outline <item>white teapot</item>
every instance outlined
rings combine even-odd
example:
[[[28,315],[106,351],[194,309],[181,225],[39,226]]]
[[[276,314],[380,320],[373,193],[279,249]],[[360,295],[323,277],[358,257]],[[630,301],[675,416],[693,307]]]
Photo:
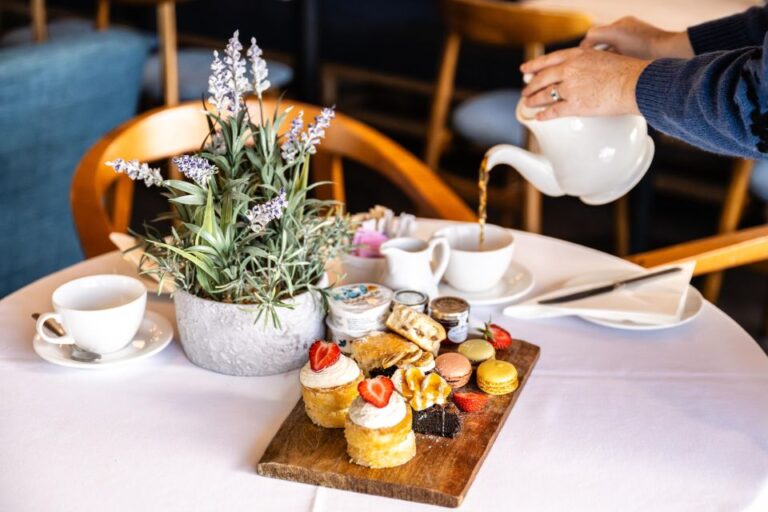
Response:
[[[386,266],[379,280],[384,285],[394,290],[406,289],[417,290],[433,298],[438,295],[438,284],[442,278],[447,268],[450,256],[450,247],[446,238],[435,238],[427,242],[415,238],[401,237],[392,239],[381,245],[380,250],[386,261]]]
[[[570,195],[579,197],[585,203],[593,205],[605,204],[623,196],[636,185],[648,170],[654,154],[654,143],[647,133],[647,126],[643,116],[629,115],[606,117],[565,117],[541,122],[533,118],[536,110],[524,107],[522,98],[516,108],[516,118],[534,134],[542,154],[536,154],[513,145],[497,145],[486,151],[486,171],[501,163],[512,166],[542,193],[552,196]]]

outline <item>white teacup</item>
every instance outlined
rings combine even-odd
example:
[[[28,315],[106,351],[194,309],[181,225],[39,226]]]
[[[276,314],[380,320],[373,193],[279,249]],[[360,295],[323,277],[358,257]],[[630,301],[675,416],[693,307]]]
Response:
[[[446,238],[450,247],[450,257],[444,280],[458,290],[468,292],[477,292],[492,288],[502,279],[512,260],[514,253],[514,238],[510,230],[494,225],[485,225],[485,240],[481,249],[479,245],[479,236],[480,228],[478,224],[460,224],[440,229],[434,233],[433,238]]]
[[[44,313],[37,320],[36,331],[43,340],[56,344],[75,344],[81,348],[100,354],[106,354],[118,351],[126,347],[131,341],[139,328],[145,312],[147,291],[143,283],[138,279],[121,275],[95,275],[73,280],[58,287],[51,296],[55,313]],[[64,327],[67,336],[51,336],[43,326],[48,319],[54,319]]]

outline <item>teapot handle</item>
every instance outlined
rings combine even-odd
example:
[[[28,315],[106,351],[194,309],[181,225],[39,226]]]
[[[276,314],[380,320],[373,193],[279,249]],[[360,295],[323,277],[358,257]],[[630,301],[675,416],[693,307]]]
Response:
[[[437,237],[430,240],[428,244],[432,255],[434,256],[435,249],[440,246],[436,262],[434,263],[432,272],[433,274],[434,283],[439,283],[446,271],[450,257],[450,246],[446,237]]]

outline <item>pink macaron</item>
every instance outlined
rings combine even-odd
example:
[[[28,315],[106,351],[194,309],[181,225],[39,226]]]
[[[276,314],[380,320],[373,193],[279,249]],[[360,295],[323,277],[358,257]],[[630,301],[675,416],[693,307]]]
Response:
[[[438,356],[435,361],[435,368],[438,374],[441,375],[450,386],[455,389],[465,386],[469,381],[472,371],[472,366],[470,362],[464,355],[453,352],[449,352]]]

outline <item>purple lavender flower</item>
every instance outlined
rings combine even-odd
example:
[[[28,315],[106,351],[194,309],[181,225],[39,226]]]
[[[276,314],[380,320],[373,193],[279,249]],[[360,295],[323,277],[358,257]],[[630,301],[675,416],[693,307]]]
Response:
[[[316,116],[314,123],[310,123],[306,133],[302,134],[302,141],[305,151],[309,154],[316,154],[316,147],[325,135],[325,131],[330,125],[331,121],[335,116],[335,106],[322,108],[320,115]]]
[[[218,155],[222,155],[226,154],[227,149],[225,140],[221,131],[220,127],[217,126],[215,130],[211,135],[207,142],[205,143],[204,150],[213,154]]]
[[[230,84],[229,84],[232,103],[232,112],[236,117],[243,105],[242,96],[251,90],[251,86],[246,75],[246,61],[241,57],[242,45],[239,40],[239,30],[236,30],[225,48],[224,64],[230,69]]]
[[[209,78],[209,102],[215,106],[220,115],[236,116],[241,110],[243,106],[243,96],[253,89],[247,78],[246,61],[241,57],[242,46],[239,40],[239,31],[235,31],[225,48],[223,59],[220,58],[218,52],[214,51],[214,59],[211,65],[211,74]]]
[[[182,174],[193,180],[202,187],[207,187],[207,183],[210,177],[218,171],[218,168],[210,163],[207,159],[198,156],[184,155],[171,159]]]
[[[303,111],[300,111],[296,117],[291,121],[291,127],[285,136],[285,140],[281,146],[281,154],[284,161],[291,165],[295,163],[296,157],[301,149],[300,144],[301,133],[303,128]]]
[[[163,179],[158,168],[150,168],[147,163],[141,163],[136,160],[126,161],[117,157],[114,161],[104,163],[114,168],[115,172],[125,174],[132,180],[143,180],[146,186],[163,185]]]
[[[247,56],[251,64],[252,84],[252,88],[260,98],[263,92],[269,88],[271,84],[267,78],[268,76],[268,70],[266,60],[262,57],[263,53],[262,49],[256,44],[256,39],[252,37],[251,40],[251,45],[247,52]]]
[[[208,82],[209,87],[208,91],[210,95],[208,100],[217,110],[220,114],[229,111],[229,94],[228,83],[230,82],[229,73],[220,58],[218,51],[213,51],[214,58],[211,64],[211,73]]]
[[[302,132],[303,124],[303,110],[292,122],[290,128],[281,147],[281,154],[284,161],[292,166],[300,156],[315,154],[317,150],[316,146],[320,144],[321,140],[325,135],[325,131],[330,125],[331,121],[335,116],[335,107],[327,107],[322,109],[321,113],[315,117],[314,122],[308,125],[306,132]]]
[[[282,188],[278,196],[262,204],[256,205],[246,212],[246,216],[250,223],[250,228],[257,233],[261,233],[271,221],[281,218],[284,210],[288,204],[286,191]]]

